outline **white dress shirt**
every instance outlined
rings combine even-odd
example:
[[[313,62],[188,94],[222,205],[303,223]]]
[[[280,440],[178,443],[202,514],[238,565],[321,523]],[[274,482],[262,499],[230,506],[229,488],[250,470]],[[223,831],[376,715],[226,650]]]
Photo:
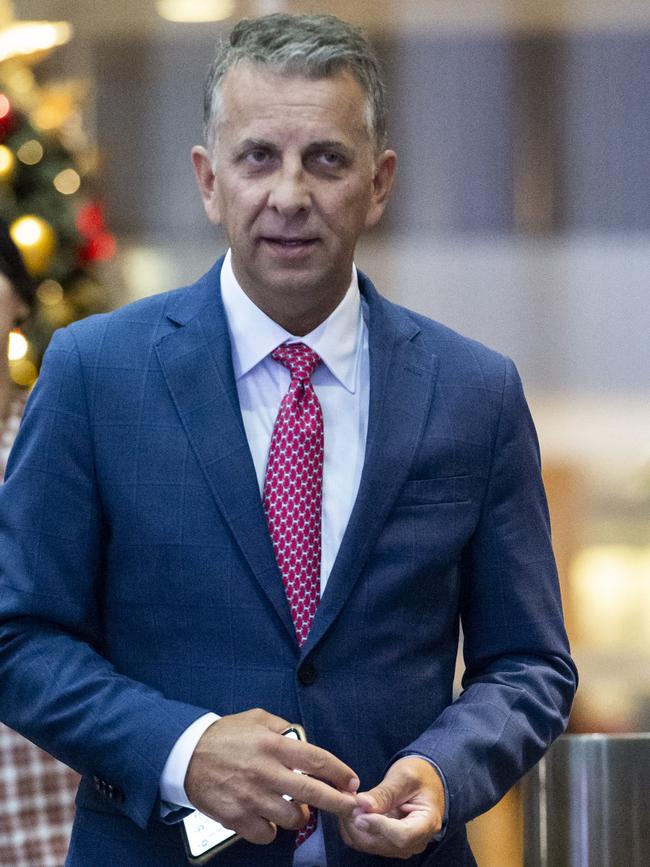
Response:
[[[280,403],[290,384],[290,371],[270,357],[271,351],[284,342],[302,342],[315,351],[323,362],[312,375],[312,383],[322,407],[324,427],[324,458],[321,542],[321,597],[323,594],[357,495],[365,453],[368,421],[369,387],[368,333],[355,268],[348,290],[339,305],[322,324],[305,336],[294,337],[256,306],[239,286],[233,271],[229,250],[221,270],[221,293],[231,340],[233,365],[243,422],[256,473],[261,497],[271,436]],[[191,806],[184,789],[184,780],[191,756],[203,732],[219,717],[215,714],[206,714],[194,722],[181,736],[174,746],[163,770],[160,785],[161,800],[170,805]],[[294,854],[294,867],[326,867],[322,830],[319,822],[318,829]]]

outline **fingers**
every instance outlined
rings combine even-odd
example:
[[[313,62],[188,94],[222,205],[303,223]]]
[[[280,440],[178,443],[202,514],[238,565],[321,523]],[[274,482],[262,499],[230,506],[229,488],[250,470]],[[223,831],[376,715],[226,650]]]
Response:
[[[327,783],[310,777],[304,774],[292,774],[290,778],[283,775],[281,785],[283,792],[301,804],[308,804],[318,809],[327,811],[340,816],[351,816],[356,804],[354,796],[351,792],[340,792]]]
[[[281,752],[282,759],[287,766],[301,771],[310,777],[330,784],[330,786],[345,792],[356,793],[359,786],[359,781],[358,777],[351,768],[331,753],[312,744],[288,739],[282,739]]]
[[[441,830],[444,811],[444,788],[438,773],[430,763],[420,757],[406,757],[395,763],[388,771],[384,779],[375,788],[357,795],[357,806],[351,818],[340,818],[341,833],[346,844],[361,851],[386,857],[407,858],[422,852],[434,836]]]
[[[225,826],[233,829],[242,837],[250,842],[258,844],[266,844],[275,839],[278,826],[291,830],[297,830],[305,825],[309,817],[309,811],[305,805],[285,801],[278,795],[261,799],[254,809],[251,805],[246,811],[242,811],[239,805],[231,805],[223,810],[222,815],[219,819]]]
[[[367,792],[357,793],[357,803],[364,812],[390,814],[398,806],[408,800],[412,787],[409,780],[398,779],[391,786],[383,782]]]
[[[280,759],[286,768],[295,769],[301,773],[282,774],[277,781],[277,787],[296,801],[339,815],[350,815],[356,804],[354,797],[359,785],[359,779],[352,769],[328,751],[314,745],[281,737],[281,742],[278,746]]]
[[[267,845],[273,841],[277,834],[277,827],[275,823],[265,820],[260,817],[250,816],[240,822],[238,827],[232,829],[237,831],[238,835],[249,842],[259,845]]]
[[[392,818],[379,814],[360,814],[349,820],[339,820],[341,835],[345,843],[352,848],[370,854],[403,859],[409,858],[424,851],[433,835],[432,826],[429,815],[410,813],[402,818]]]
[[[270,822],[286,829],[297,830],[305,825],[309,817],[308,807],[304,804],[293,801],[288,801],[276,792],[270,795],[260,794],[255,805],[255,813]],[[251,814],[250,809],[247,815]]]
[[[190,761],[185,779],[185,789],[191,803],[200,811],[213,817],[251,842],[264,843],[274,839],[278,826],[288,829],[299,829],[308,819],[307,804],[343,816],[351,816],[356,804],[354,793],[360,783],[351,768],[327,751],[313,745],[283,737],[282,733],[289,727],[289,722],[260,709],[255,709],[238,714],[222,717],[211,725],[201,737]]]
[[[357,793],[357,804],[363,811],[371,813],[380,813],[397,816],[396,810],[403,810],[411,802],[415,806],[429,807],[444,814],[444,787],[438,773],[430,762],[416,756],[409,756],[396,761],[388,770],[383,780],[374,788],[366,792]]]

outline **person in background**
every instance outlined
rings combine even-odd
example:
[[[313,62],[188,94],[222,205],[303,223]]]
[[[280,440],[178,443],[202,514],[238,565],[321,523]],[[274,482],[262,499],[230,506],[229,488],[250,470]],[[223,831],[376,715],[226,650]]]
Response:
[[[74,798],[80,777],[75,772],[4,725],[0,724],[0,867],[58,867],[64,862],[74,816]],[[35,288],[4,221],[0,219],[0,485],[3,480],[8,455],[19,428],[28,392],[16,386],[10,377],[7,347],[10,332],[29,315],[35,305]]]
[[[5,221],[0,220],[0,410],[0,483],[3,479],[7,459],[16,435],[28,393],[14,384],[10,376],[7,348],[10,332],[22,322],[30,313],[35,301],[35,288],[9,232],[9,228]]]

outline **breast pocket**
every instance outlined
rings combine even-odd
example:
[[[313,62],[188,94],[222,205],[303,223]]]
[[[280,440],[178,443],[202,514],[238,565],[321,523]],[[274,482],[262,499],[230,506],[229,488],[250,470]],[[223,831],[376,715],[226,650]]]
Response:
[[[396,503],[397,508],[402,507],[422,506],[438,504],[457,504],[470,502],[472,475],[459,475],[459,476],[424,479],[410,479],[404,485]]]

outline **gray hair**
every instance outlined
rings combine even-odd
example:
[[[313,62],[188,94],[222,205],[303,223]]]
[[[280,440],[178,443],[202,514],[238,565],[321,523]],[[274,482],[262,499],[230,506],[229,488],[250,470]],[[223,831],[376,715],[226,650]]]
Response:
[[[204,106],[203,129],[207,150],[213,154],[216,124],[222,109],[221,85],[228,70],[242,60],[272,67],[274,72],[286,75],[298,75],[313,79],[333,76],[343,70],[348,70],[357,78],[367,95],[368,129],[378,150],[382,150],[386,143],[386,109],[385,92],[376,56],[359,29],[331,15],[295,15],[277,13],[239,21],[232,30],[227,41],[221,40],[204,85]]]

